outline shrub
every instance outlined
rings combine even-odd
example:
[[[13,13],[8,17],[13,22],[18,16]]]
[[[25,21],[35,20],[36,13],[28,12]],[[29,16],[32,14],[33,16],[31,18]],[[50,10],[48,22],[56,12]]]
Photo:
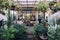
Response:
[[[49,4],[46,2],[39,2],[37,8],[37,10],[43,12],[43,16],[45,20],[45,13],[48,9],[49,8]]]
[[[18,33],[18,30],[12,26],[8,29],[1,29],[0,32],[1,30],[0,34],[1,32],[0,36],[1,34],[1,39],[6,40],[13,40],[15,36],[14,35],[17,31]]]
[[[28,40],[27,34],[26,31],[27,27],[24,25],[17,24],[15,27],[18,31],[19,30],[15,35],[15,40]]]
[[[56,29],[57,30],[55,30],[51,28],[48,30],[49,34],[48,37],[49,35],[49,40],[60,40],[60,25],[58,25]]]
[[[39,2],[39,3],[37,7],[38,12],[39,11],[46,12],[48,10],[49,6],[47,2]]]

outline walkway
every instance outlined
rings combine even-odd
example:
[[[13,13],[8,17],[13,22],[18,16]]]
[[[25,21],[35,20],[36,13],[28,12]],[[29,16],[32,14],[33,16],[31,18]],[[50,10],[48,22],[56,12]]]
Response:
[[[32,31],[34,27],[27,27],[27,31],[29,40],[37,40],[36,36],[32,33]]]

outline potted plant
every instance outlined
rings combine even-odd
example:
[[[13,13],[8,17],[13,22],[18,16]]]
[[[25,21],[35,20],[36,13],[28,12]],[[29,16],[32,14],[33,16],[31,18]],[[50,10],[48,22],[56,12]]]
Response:
[[[4,40],[13,40],[15,37],[15,33],[19,31],[18,30],[12,26],[8,29],[4,29],[6,28],[1,29],[1,30],[0,34],[1,32],[0,36],[1,34],[1,39]]]
[[[60,40],[59,36],[60,38],[60,25],[58,25],[56,29],[49,28],[51,29],[48,30],[49,36],[48,34],[49,38],[47,39],[52,40]]]
[[[13,40],[28,40],[27,34],[26,31],[27,28],[26,25],[22,24],[24,25],[17,24],[15,27],[18,31],[15,35],[15,39]]]
[[[43,12],[44,20],[45,18],[45,13],[48,9],[49,8],[49,4],[46,2],[39,2],[37,8],[37,10]]]
[[[35,29],[36,37],[39,39],[37,40],[44,39],[45,38],[46,40],[47,36],[47,31],[48,31],[46,27],[42,25],[37,25]],[[42,37],[44,38],[41,38]]]

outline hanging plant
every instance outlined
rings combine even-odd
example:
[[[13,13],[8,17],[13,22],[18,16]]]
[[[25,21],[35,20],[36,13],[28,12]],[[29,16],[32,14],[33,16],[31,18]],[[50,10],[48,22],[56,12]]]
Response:
[[[56,3],[55,9],[58,10],[60,10],[60,2]]]
[[[49,7],[54,6],[56,2],[53,1],[49,3]]]
[[[55,5],[51,7],[52,12],[54,13],[60,10],[60,2],[56,2],[58,3],[55,3]]]

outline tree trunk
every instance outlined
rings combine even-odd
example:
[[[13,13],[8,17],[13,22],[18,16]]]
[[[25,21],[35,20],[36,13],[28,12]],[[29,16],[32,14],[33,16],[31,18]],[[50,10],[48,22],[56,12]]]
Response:
[[[43,11],[43,16],[44,24],[43,24],[45,27],[45,11]]]
[[[43,17],[45,21],[45,12],[43,12]]]

